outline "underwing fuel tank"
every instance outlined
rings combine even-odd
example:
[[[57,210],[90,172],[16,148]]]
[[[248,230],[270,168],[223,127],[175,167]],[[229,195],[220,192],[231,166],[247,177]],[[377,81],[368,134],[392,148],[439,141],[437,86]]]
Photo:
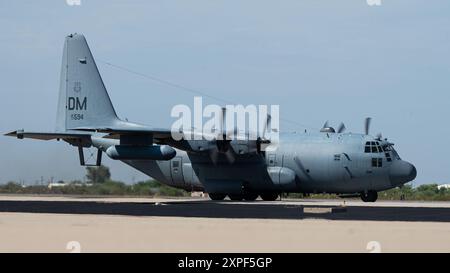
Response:
[[[110,147],[106,150],[106,154],[111,158],[117,160],[169,160],[176,156],[176,151],[172,147],[165,145],[149,145],[143,146],[139,145],[115,145]]]

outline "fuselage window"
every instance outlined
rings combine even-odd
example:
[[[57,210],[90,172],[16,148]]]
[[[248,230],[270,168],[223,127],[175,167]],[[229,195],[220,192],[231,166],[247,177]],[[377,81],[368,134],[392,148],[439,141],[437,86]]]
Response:
[[[385,154],[387,162],[391,162],[392,160],[389,152],[386,152]]]
[[[372,158],[372,167],[377,167],[377,158]]]
[[[382,158],[372,158],[372,167],[382,167]]]

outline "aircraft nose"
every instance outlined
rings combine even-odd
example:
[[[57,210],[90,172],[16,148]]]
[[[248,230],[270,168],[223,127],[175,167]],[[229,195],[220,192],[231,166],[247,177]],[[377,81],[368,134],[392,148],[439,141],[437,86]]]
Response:
[[[398,185],[406,183],[415,179],[417,172],[415,166],[408,162],[401,160],[396,160],[391,166],[389,176],[390,180],[393,185]]]

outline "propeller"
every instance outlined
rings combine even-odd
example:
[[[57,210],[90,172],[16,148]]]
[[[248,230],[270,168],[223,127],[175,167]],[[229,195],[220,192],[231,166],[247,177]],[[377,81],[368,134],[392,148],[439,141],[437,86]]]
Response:
[[[365,134],[367,135],[369,134],[370,126],[372,118],[368,117],[365,120]],[[377,134],[375,138],[376,139],[380,141],[382,140],[382,133],[380,132],[378,133]]]
[[[265,129],[262,132],[263,139],[266,139],[265,135],[267,131],[268,128],[271,127],[271,120],[272,118],[270,114],[267,114],[266,121],[263,128]]]
[[[267,114],[262,133],[262,137],[258,136],[256,142],[256,147],[258,152],[265,151],[265,149],[271,142],[270,135],[269,138],[266,138],[266,134],[268,130],[268,128],[271,128],[271,120],[272,118],[270,114]],[[264,147],[262,146],[265,145]]]
[[[337,133],[343,133],[346,129],[345,124],[342,122],[341,122],[337,130]]]
[[[337,132],[338,133],[343,133],[346,129],[345,125],[342,121],[339,125],[337,130],[336,130],[332,127],[329,126],[329,124],[328,119],[324,124],[321,130],[319,131],[324,132],[333,133]]]
[[[369,133],[370,125],[372,118],[368,117],[365,119],[365,134],[368,135]]]
[[[226,140],[225,123],[226,125],[226,109],[227,108],[223,107],[222,108],[220,119],[220,134],[222,135],[222,139],[220,140]]]
[[[216,165],[217,165],[218,160],[219,156],[219,152],[217,148],[212,148],[214,149],[210,149],[209,153],[211,160],[215,166]]]
[[[229,134],[225,131],[226,115],[226,109],[227,108],[223,107],[221,112],[220,121],[220,129],[214,141],[216,145],[217,146],[211,149],[210,150],[210,157],[214,165],[215,164],[216,165],[219,159],[220,154],[225,154],[227,160],[230,164],[234,162],[235,161],[235,157],[234,153],[231,148],[230,145],[231,140],[228,137]]]
[[[214,147],[210,149],[210,157],[214,165],[218,163],[220,155],[223,154],[229,164],[235,163],[236,157],[236,152],[233,148],[232,141],[234,140],[238,142],[244,141],[249,145],[256,146],[256,150],[259,154],[262,150],[261,148],[262,144],[269,144],[271,143],[270,139],[266,138],[266,133],[271,126],[271,116],[267,114],[266,121],[263,125],[263,131],[258,133],[257,140],[249,139],[249,133],[245,134],[245,139],[237,139],[238,131],[236,127],[233,130],[225,131],[226,117],[226,108],[222,108],[220,120],[221,122],[219,131],[216,137],[213,141],[215,143]],[[256,145],[251,143],[249,143],[256,140]],[[232,135],[235,138],[231,138]]]
[[[376,139],[380,140],[381,141],[382,140],[382,136],[381,132],[376,135]]]

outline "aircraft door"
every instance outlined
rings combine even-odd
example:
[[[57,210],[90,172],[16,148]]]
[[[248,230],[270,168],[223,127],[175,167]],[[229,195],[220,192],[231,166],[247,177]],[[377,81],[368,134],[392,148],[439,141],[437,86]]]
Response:
[[[269,153],[267,157],[267,165],[270,166],[275,166],[279,165],[277,163],[277,158],[275,153]]]
[[[371,188],[373,183],[374,177],[374,168],[372,165],[372,158],[366,156],[365,160],[364,161],[365,176],[366,186],[369,190]]]
[[[182,157],[174,157],[170,162],[171,165],[170,165],[172,181],[175,184],[180,184],[178,185],[184,184],[183,174],[182,161]]]

